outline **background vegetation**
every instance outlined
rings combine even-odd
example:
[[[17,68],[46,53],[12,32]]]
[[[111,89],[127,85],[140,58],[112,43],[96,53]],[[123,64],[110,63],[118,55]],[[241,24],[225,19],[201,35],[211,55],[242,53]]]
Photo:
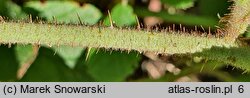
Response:
[[[135,51],[130,52],[114,50],[64,46],[57,47],[53,47],[33,45],[23,45],[19,44],[10,46],[6,45],[0,45],[0,81],[250,81],[250,74],[245,71],[248,69],[239,69],[232,66],[233,64],[245,66],[249,66],[250,61],[248,59],[250,55],[248,48],[231,49],[217,48],[213,48],[200,53],[190,54],[158,55],[146,54],[144,55]],[[148,30],[157,31],[167,28],[178,30],[193,30],[202,32],[215,31],[217,26],[219,26],[219,20],[224,14],[229,13],[228,8],[232,3],[225,0],[0,0],[0,14],[5,20],[30,22],[31,18],[33,22],[45,21],[49,23],[82,24],[80,25],[94,25],[99,24],[103,26],[111,26],[110,17],[111,17],[115,27],[132,28],[138,28],[138,20],[141,28]],[[222,54],[222,56],[213,57],[209,57],[211,53],[216,54]],[[173,67],[174,64],[174,69],[178,69],[177,73],[166,67]],[[206,56],[213,59],[208,59],[200,58],[200,55]],[[250,37],[250,33],[247,32],[241,36]],[[223,54],[234,54],[229,57],[224,57]],[[108,9],[111,13],[109,18]],[[238,55],[236,51],[241,51]],[[153,64],[146,63],[144,62],[150,62]],[[162,69],[162,63],[164,68]]]

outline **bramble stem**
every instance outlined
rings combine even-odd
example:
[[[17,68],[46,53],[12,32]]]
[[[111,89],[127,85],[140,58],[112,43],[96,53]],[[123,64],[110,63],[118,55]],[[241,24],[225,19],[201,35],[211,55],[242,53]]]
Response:
[[[66,25],[39,24],[29,23],[2,22],[0,25],[0,43],[7,44],[13,44],[17,43],[24,44],[39,44],[51,46],[58,46],[65,45],[72,46],[91,47],[111,49],[117,49],[129,51],[134,50],[141,52],[151,51],[151,52],[172,54],[177,53],[193,53],[201,50],[205,48],[209,48],[213,46],[230,47],[238,46],[234,42],[226,40],[222,38],[208,37],[203,37],[196,35],[191,35],[173,32],[154,32],[132,29],[123,29],[104,27],[90,27],[86,26]]]
[[[222,21],[226,21],[227,22],[224,29],[225,29],[226,35],[229,39],[234,40],[241,34],[245,33],[246,30],[250,23],[250,0],[232,0],[234,1],[234,5],[231,8],[231,13],[223,19],[222,20]]]

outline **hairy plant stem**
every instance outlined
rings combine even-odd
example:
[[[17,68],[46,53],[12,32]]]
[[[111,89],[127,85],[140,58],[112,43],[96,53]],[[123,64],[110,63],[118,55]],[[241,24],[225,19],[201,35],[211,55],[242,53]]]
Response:
[[[46,24],[24,23],[6,22],[2,22],[0,25],[0,44],[13,44],[17,43],[24,44],[33,44],[53,46],[58,46],[65,45],[72,46],[91,47],[111,49],[116,49],[129,51],[134,50],[141,52],[145,52],[149,51],[159,53],[165,53],[169,54],[180,53],[193,53],[201,50],[205,48],[211,48],[212,46],[229,47],[234,47],[238,46],[232,41],[227,40],[223,38],[207,37],[201,37],[200,35],[196,35],[184,34],[179,32],[167,31],[157,32],[132,29],[124,29],[104,27],[96,27],[70,25],[60,25]]]
[[[245,33],[246,30],[250,23],[250,0],[231,0],[235,2],[234,3],[231,7],[230,10],[231,8],[231,13],[229,14],[225,17],[221,19],[222,22],[226,22],[226,24],[224,28],[225,32],[226,32],[226,36],[227,38],[232,40],[236,40],[237,37],[241,34]]]

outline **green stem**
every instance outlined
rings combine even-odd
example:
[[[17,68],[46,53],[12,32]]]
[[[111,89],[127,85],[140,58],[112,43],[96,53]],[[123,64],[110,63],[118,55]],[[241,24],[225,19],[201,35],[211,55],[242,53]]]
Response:
[[[160,32],[154,32],[132,29],[123,29],[103,27],[89,27],[85,26],[65,25],[40,24],[27,23],[2,22],[0,25],[0,43],[7,44],[21,43],[22,44],[39,44],[53,46],[58,46],[65,45],[72,46],[91,47],[111,49],[117,49],[129,51],[134,50],[141,52],[151,51],[151,52],[172,54],[177,53],[193,53],[201,50],[205,48],[211,48],[212,46],[231,47],[238,46],[233,42],[222,38],[208,37],[203,37],[196,35],[191,35],[168,31]]]

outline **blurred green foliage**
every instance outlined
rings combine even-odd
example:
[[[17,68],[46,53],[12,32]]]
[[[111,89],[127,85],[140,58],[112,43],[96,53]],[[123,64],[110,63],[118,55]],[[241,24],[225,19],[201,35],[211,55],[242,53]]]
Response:
[[[126,4],[117,4],[116,7],[115,5],[113,9],[112,7],[111,14],[112,22],[116,25],[120,27],[125,26],[130,26],[135,24],[136,22],[136,17],[134,13],[133,14],[133,9],[130,5]],[[109,16],[107,16],[104,21],[104,23],[106,26],[110,26],[110,23]]]
[[[194,1],[196,0],[161,0],[162,2],[170,6],[174,7],[178,9],[186,9],[194,6]]]
[[[201,77],[201,80],[208,81],[250,81],[249,75],[248,73],[242,74],[244,70],[225,67],[225,65],[236,64],[240,66],[249,66],[249,53],[248,49],[235,49],[213,48],[197,54],[184,54],[173,56],[173,61],[171,62],[178,67],[182,68],[182,72],[178,76],[167,72],[165,76],[157,80],[153,80],[145,77],[144,75],[138,76],[140,72],[140,62],[145,59],[142,55],[134,51],[129,53],[116,50],[111,50],[88,48],[62,46],[49,48],[42,45],[39,49],[38,54],[35,60],[30,66],[24,76],[20,79],[17,78],[17,70],[34,57],[34,47],[31,45],[15,45],[9,48],[5,45],[0,45],[0,81],[128,81],[173,81],[183,76],[194,74],[201,76],[207,75],[214,78],[209,80],[203,79],[207,77]],[[99,21],[109,27],[110,23],[109,16],[106,9],[110,9],[112,21],[116,27],[132,27],[136,25],[136,15],[141,21],[145,17],[153,16],[161,19],[165,22],[162,24],[182,24],[188,27],[204,25],[206,31],[210,26],[213,30],[217,24],[219,19],[218,15],[223,16],[224,14],[229,12],[227,8],[232,4],[227,2],[227,0],[160,0],[163,8],[160,12],[152,12],[148,10],[148,2],[144,2],[144,0],[129,0],[129,2],[123,3],[127,0],[102,0],[104,1],[95,0],[91,1],[87,0],[59,0],[55,1],[51,0],[12,0],[0,0],[0,15],[12,20],[28,20],[30,15],[32,15],[33,19],[39,18],[49,22],[56,22],[74,24],[78,24],[80,23],[90,25],[98,24]],[[220,57],[216,54],[221,54],[218,49],[227,55],[236,51],[243,51],[242,54],[236,56]],[[203,59],[199,62],[192,59],[197,56],[208,59]],[[175,14],[169,12],[170,8],[174,8],[176,12]],[[215,54],[213,58],[208,56],[211,56],[205,54]],[[238,60],[246,62],[242,64],[237,62]],[[245,33],[248,38],[250,33]],[[135,76],[138,78],[136,78],[130,78]]]

